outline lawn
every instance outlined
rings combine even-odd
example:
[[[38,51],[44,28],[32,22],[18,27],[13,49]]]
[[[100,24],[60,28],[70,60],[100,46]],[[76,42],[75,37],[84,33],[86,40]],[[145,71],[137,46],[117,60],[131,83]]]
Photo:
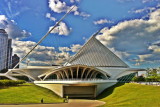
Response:
[[[160,86],[141,85],[140,84],[128,83],[127,83],[125,84],[118,84],[105,90],[102,94],[98,96],[98,99],[105,102],[107,103],[103,106],[106,107],[160,107]]]
[[[57,96],[56,94],[49,90],[35,85],[33,84],[26,83],[24,84],[19,86],[15,86],[3,88],[0,88],[0,104],[14,104],[35,103],[41,103],[41,100],[43,97],[44,103],[54,103],[63,102],[63,99]]]

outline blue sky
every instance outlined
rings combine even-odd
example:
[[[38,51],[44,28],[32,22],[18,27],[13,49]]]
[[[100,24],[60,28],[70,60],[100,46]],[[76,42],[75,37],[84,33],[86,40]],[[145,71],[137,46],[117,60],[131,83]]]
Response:
[[[13,40],[13,44],[14,52],[20,55],[21,57],[25,55],[29,50],[49,29],[52,26],[66,13],[68,9],[74,5],[76,6],[73,11],[63,20],[59,27],[48,36],[34,52],[34,53],[28,57],[34,63],[32,64],[45,62],[50,63],[52,58],[53,62],[51,63],[63,63],[79,49],[86,41],[91,35],[100,29],[103,29],[100,35],[96,36],[101,42],[112,50],[128,64],[133,67],[141,67],[145,68],[152,67],[159,67],[160,54],[159,53],[160,49],[159,45],[160,41],[160,23],[159,19],[160,0],[0,0],[0,27],[5,29]]]

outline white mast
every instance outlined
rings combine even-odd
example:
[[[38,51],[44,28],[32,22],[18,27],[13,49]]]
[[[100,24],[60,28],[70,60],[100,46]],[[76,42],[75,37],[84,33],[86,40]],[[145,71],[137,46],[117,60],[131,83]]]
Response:
[[[72,11],[75,6],[73,6],[60,20],[45,34],[39,41],[27,54],[15,65],[13,69],[15,69],[25,58],[26,60],[26,58],[38,45],[50,34],[52,30],[56,28],[63,19]]]

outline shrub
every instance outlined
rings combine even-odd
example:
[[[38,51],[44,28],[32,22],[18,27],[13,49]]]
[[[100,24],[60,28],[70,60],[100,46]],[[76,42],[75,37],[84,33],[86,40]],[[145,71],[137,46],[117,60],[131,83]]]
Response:
[[[132,81],[137,82],[138,81],[137,77],[133,77],[132,80]]]
[[[160,76],[148,76],[150,77],[146,77],[146,81],[149,82],[159,82],[160,80]]]
[[[142,82],[145,81],[145,77],[141,76],[137,76],[139,77],[134,77],[133,76],[132,81],[138,82]]]
[[[23,80],[16,80],[18,81],[12,80],[0,80],[0,86],[17,86],[17,85],[25,83],[25,81]]]

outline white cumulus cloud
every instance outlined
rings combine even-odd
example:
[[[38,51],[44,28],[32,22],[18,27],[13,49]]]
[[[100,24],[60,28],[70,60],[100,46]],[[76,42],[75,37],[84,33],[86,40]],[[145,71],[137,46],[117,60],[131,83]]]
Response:
[[[139,9],[134,9],[136,10],[129,11],[129,13],[134,13],[138,14],[143,13],[145,12],[150,13],[154,11],[158,8],[160,8],[160,4],[156,4],[158,5],[154,7],[147,7]]]
[[[128,54],[129,55],[125,58],[129,60],[129,56],[137,56],[139,59],[145,56],[146,57],[142,59],[144,60],[145,59],[149,61],[157,60],[155,59],[157,58],[152,58],[150,54],[152,54],[152,56],[160,57],[160,55],[157,53],[154,52],[159,50],[159,48],[155,47],[153,48],[152,44],[157,41],[160,40],[160,9],[158,9],[155,11],[150,13],[149,20],[139,19],[130,20],[118,23],[117,25],[113,26],[110,28],[105,28],[102,30],[102,34],[98,35],[97,38],[98,39],[104,44],[109,47],[112,48],[117,51],[120,52],[124,53],[124,52]],[[151,47],[152,45],[152,49],[151,51]],[[159,60],[160,58],[156,59]],[[142,57],[139,57],[140,56]]]
[[[142,3],[152,2],[156,1],[160,1],[158,0],[142,0]]]
[[[79,51],[82,46],[79,44],[74,44],[72,45],[70,46],[72,47],[59,47],[59,50],[63,52],[65,52],[69,51],[74,52],[74,53]]]
[[[70,0],[71,3],[78,2],[80,2],[80,0]]]
[[[73,8],[72,13],[73,11],[74,15],[77,15],[85,17],[89,17],[90,15],[84,12],[82,12],[78,11],[78,7],[76,5],[68,6],[66,3],[66,2],[58,0],[49,0],[49,6],[51,10],[57,13],[59,13],[66,12],[64,13],[68,12],[71,8]],[[80,1],[78,0],[71,0],[71,2]]]
[[[100,24],[110,23],[114,23],[115,22],[105,19],[101,19],[93,22],[95,25]]]
[[[53,29],[51,33],[56,33],[60,35],[65,35],[65,36],[69,35],[70,31],[71,33],[72,28],[68,28],[66,24],[64,22],[60,22],[60,24],[54,29]],[[50,27],[50,28],[51,29],[53,26]]]
[[[55,51],[55,48],[53,47],[51,47],[39,45],[39,46],[35,48],[35,50],[26,58],[29,59],[30,59],[30,65],[46,65],[57,64],[61,64],[65,63],[68,58],[70,57],[70,54],[67,52],[62,51],[60,52]],[[15,41],[14,39],[13,44],[13,52],[19,55],[20,57],[21,58],[25,56],[33,47],[34,46],[36,45],[36,42],[30,41]]]
[[[20,40],[27,37],[31,36],[31,33],[25,30],[20,29],[17,25],[17,24],[14,20],[10,20],[4,15],[0,15],[0,28],[5,29],[6,32],[8,33],[9,37],[13,39]]]
[[[56,18],[51,16],[51,14],[50,13],[46,13],[46,17],[53,21],[56,21]]]
[[[79,44],[73,44],[71,47],[71,51],[74,52],[78,52],[81,48],[82,46]]]

